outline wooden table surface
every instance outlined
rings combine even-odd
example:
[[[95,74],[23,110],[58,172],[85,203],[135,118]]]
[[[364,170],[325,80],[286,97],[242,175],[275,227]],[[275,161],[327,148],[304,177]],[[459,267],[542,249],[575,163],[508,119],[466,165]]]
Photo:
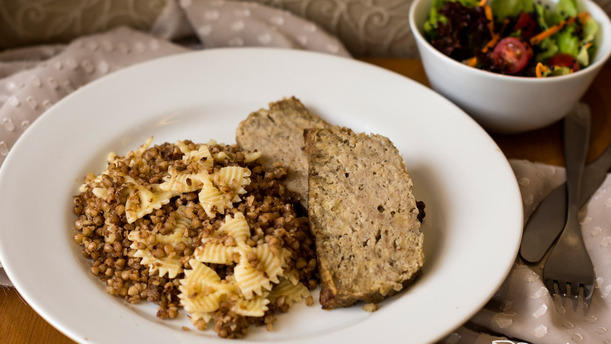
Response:
[[[0,343],[8,344],[35,343],[44,343],[49,344],[73,342],[50,325],[31,309],[20,297],[14,288],[0,288]],[[560,122],[539,130],[517,135],[491,135],[508,158],[524,159],[558,165],[563,165],[562,148],[562,128]],[[592,109],[592,128],[588,161],[592,160],[602,152],[611,142],[611,65],[607,64],[595,80],[592,86],[583,99]],[[363,60],[368,62],[390,69],[426,85],[428,82],[419,60],[395,59],[372,58]]]

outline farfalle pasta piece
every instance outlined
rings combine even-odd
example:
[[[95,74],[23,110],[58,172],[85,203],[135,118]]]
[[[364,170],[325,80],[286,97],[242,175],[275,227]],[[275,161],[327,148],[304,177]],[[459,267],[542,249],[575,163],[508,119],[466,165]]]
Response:
[[[182,270],[181,258],[175,255],[160,258],[156,258],[152,253],[151,249],[147,247],[143,249],[138,248],[139,244],[145,244],[147,240],[142,235],[139,231],[133,231],[128,234],[128,239],[132,241],[130,248],[135,250],[133,256],[141,258],[140,264],[149,267],[149,271],[151,274],[156,273],[160,276],[168,275],[169,278],[175,278]]]
[[[293,269],[294,270],[286,271],[284,272],[283,277],[295,285],[299,283],[299,275],[298,271]]]
[[[150,146],[151,145],[153,140],[153,136],[152,136],[148,138],[143,145],[142,145],[135,151],[130,152],[130,154],[132,153],[137,157],[141,157],[144,153]]]
[[[257,295],[262,295],[272,288],[272,283],[279,283],[278,277],[282,274],[289,251],[281,250],[279,254],[275,255],[267,244],[252,247],[245,243],[250,237],[250,230],[247,222],[243,214],[239,212],[234,215],[226,215],[223,223],[217,231],[218,234],[230,236],[235,240],[235,246],[226,246],[219,242],[212,241],[204,242],[202,247],[196,250],[196,257],[203,262],[221,264],[234,264],[236,255],[240,257],[234,269],[234,277],[237,285],[247,300]]]
[[[274,255],[272,251],[267,244],[263,244],[258,246],[254,248],[255,253],[259,262],[260,267],[262,268],[269,280],[274,283],[278,283],[279,281],[278,277],[282,274],[285,263],[286,250],[281,250],[279,255]]]
[[[97,187],[97,188],[106,189],[106,188],[102,183],[102,181],[105,175],[109,175],[107,170],[96,176],[95,177],[94,179],[86,181],[86,182],[80,185],[78,189],[80,193],[83,193],[87,191],[87,189],[92,189],[92,190]],[[102,198],[95,194],[95,193],[93,194],[97,196],[95,197]]]
[[[201,262],[219,264],[229,265],[234,263],[234,255],[239,254],[239,249],[236,247],[226,246],[220,243],[210,241],[205,243],[201,246],[197,248],[194,254],[195,258]]]
[[[287,279],[281,278],[279,283],[275,286],[269,294],[269,299],[273,302],[280,297],[285,297],[285,302],[291,305],[301,301],[310,295],[309,290],[301,283],[294,284]]]
[[[267,244],[261,245],[254,248],[244,244],[239,245],[240,251],[240,262],[233,268],[234,277],[239,288],[247,299],[251,298],[254,294],[261,295],[272,288],[272,283],[279,283],[278,277],[281,276],[286,264],[285,254],[274,255],[274,254]],[[256,266],[253,266],[252,261],[257,261]]]
[[[145,189],[139,189],[129,196],[126,203],[126,215],[128,223],[132,223],[157,209],[161,208],[163,205],[168,204],[171,198],[171,193],[165,192],[155,193]]]
[[[107,199],[109,192],[108,188],[104,186],[102,182],[104,177],[109,175],[108,170],[104,170],[101,174],[97,175],[94,179],[80,185],[79,190],[80,193],[86,192],[87,188],[92,188],[92,191],[95,196],[101,199]],[[108,153],[106,160],[108,164],[113,163],[117,158],[116,154],[113,152]]]
[[[156,242],[166,244],[176,245],[182,243],[190,245],[192,243],[192,239],[184,235],[191,226],[191,220],[183,214],[183,209],[179,209],[175,214],[176,214],[172,228],[173,228],[172,234],[156,234]]]
[[[265,244],[253,248],[247,245],[239,245],[240,251],[240,261],[234,268],[234,276],[238,286],[247,299],[252,297],[254,293],[260,296],[263,292],[268,291],[272,288],[272,283],[278,283],[285,264],[284,254],[274,255],[270,248]],[[256,266],[253,266],[252,261],[257,261]],[[251,257],[256,259],[251,261]]]
[[[162,277],[167,274],[169,278],[174,278],[183,271],[181,260],[183,254],[176,252],[161,258],[157,258],[152,254],[151,247],[157,244],[167,244],[175,246],[181,243],[191,245],[192,239],[184,235],[189,228],[191,221],[179,211],[175,221],[173,230],[171,234],[148,234],[154,236],[154,240],[151,241],[149,237],[144,237],[140,231],[134,230],[128,234],[128,239],[133,242],[130,247],[135,250],[134,257],[140,257],[142,265],[148,266],[151,273],[156,273]],[[137,244],[143,244],[147,246],[143,249],[139,249]]]
[[[188,147],[188,145],[184,142],[186,141],[179,141],[175,143],[175,144],[183,154],[183,162],[184,160],[184,155],[186,155],[192,151],[192,149]]]
[[[188,312],[192,314],[192,319],[201,318],[201,315],[208,315],[218,309],[222,300],[226,300],[233,303],[231,310],[238,314],[246,316],[263,316],[268,309],[267,305],[270,301],[267,298],[267,294],[260,295],[249,300],[244,298],[242,293],[238,291],[238,286],[233,277],[229,276],[226,280],[222,280],[215,271],[200,261],[196,258],[188,261],[192,269],[185,271],[185,276],[179,288],[181,292],[179,296],[182,305]]]
[[[237,203],[240,199],[237,195],[245,194],[247,192],[244,188],[250,184],[250,178],[251,173],[249,169],[247,168],[236,166],[228,166],[222,168],[214,174],[214,183],[219,186],[227,188],[233,191],[236,195],[232,201]]]
[[[214,312],[219,308],[221,300],[228,292],[228,287],[223,286],[220,278],[215,271],[204,264],[198,262],[197,264],[191,264],[193,270],[187,270],[179,288],[180,292],[179,297],[182,305],[188,312],[202,314]]]
[[[209,314],[219,309],[221,300],[233,297],[235,290],[235,285],[230,281],[223,281],[216,272],[205,264],[191,258],[189,262],[191,269],[185,271],[185,276],[180,282],[179,288],[180,292],[178,296],[181,304],[192,316],[192,320],[206,319],[210,319]]]
[[[106,159],[107,163],[114,163],[117,159],[117,154],[115,152],[111,152],[107,154],[107,158]]]
[[[222,151],[217,153],[214,156],[214,160],[217,161],[221,161],[221,162],[226,160],[230,158],[230,156],[226,153]]]
[[[239,212],[234,215],[229,214],[224,218],[224,222],[217,231],[223,233],[232,237],[238,243],[245,243],[250,236],[250,231],[249,226],[242,212]]]
[[[202,169],[212,168],[214,164],[214,160],[212,155],[209,150],[208,146],[203,144],[198,146],[199,147],[195,150],[190,149],[184,141],[180,141],[176,144],[183,154],[184,154],[182,159],[187,165],[194,162],[199,163]]]
[[[271,290],[272,286],[270,279],[266,277],[264,273],[251,265],[246,257],[247,256],[241,256],[240,261],[234,268],[234,276],[237,284],[241,291],[248,300],[256,294],[261,295],[266,291]]]
[[[96,187],[92,189],[92,193],[97,197],[103,200],[107,200],[110,195],[110,190],[109,192],[108,188],[100,187]]]
[[[189,314],[189,315],[191,322],[200,330],[205,330],[210,322],[211,318],[212,320],[213,313],[199,312],[193,312]]]
[[[158,258],[154,257],[150,250],[136,250],[134,257],[141,257],[141,264],[149,267],[149,273],[157,273],[161,277],[167,274],[169,278],[175,278],[179,273],[183,271],[182,265],[180,257],[176,256],[167,256],[162,258]]]
[[[219,189],[215,187],[211,181],[207,180],[208,181],[204,181],[203,186],[198,196],[200,204],[205,211],[208,217],[213,218],[215,217],[217,212],[223,213],[227,208],[232,208],[233,206],[232,202],[227,200],[225,196]]]
[[[271,302],[266,296],[259,296],[250,300],[238,299],[232,307],[231,310],[239,315],[255,317],[262,317],[268,309],[267,305]]]
[[[125,207],[126,216],[128,223],[132,223],[141,218],[160,208],[164,205],[169,203],[170,199],[174,196],[172,193],[158,189],[158,185],[152,185],[150,189],[141,184],[130,176],[124,176],[125,180],[129,187],[130,193],[126,202]]]
[[[248,152],[244,153],[244,161],[245,163],[249,163],[255,161],[261,157],[262,155],[262,153],[258,151],[253,151],[255,152]]]
[[[165,178],[164,182],[159,185],[159,189],[161,190],[170,192],[175,195],[197,191],[203,187],[204,181],[209,179],[209,175],[205,170],[195,174],[179,173],[175,171],[171,171],[169,176]]]

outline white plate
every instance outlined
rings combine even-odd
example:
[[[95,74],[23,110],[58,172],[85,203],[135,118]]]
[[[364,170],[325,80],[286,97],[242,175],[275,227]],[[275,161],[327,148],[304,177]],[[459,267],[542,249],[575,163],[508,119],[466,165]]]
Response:
[[[516,256],[522,225],[522,206],[518,187],[508,162],[488,135],[471,119],[455,106],[432,91],[406,78],[376,67],[347,59],[299,51],[264,49],[223,49],[178,55],[146,63],[112,74],[77,91],[47,111],[21,138],[13,148],[0,171],[0,257],[10,278],[26,301],[50,323],[77,342],[98,343],[140,342],[155,343],[201,343],[220,342],[213,331],[182,331],[181,326],[189,324],[184,316],[174,321],[155,320],[155,305],[132,306],[105,293],[103,285],[88,272],[88,263],[81,257],[79,248],[72,240],[72,197],[86,172],[101,172],[106,152],[126,153],[154,134],[156,143],[186,139],[202,142],[212,139],[232,144],[236,125],[251,112],[285,96],[296,95],[308,106],[330,122],[388,136],[400,150],[414,179],[417,198],[426,202],[425,239],[426,264],[421,278],[405,292],[383,303],[379,311],[367,314],[358,307],[328,311],[302,305],[279,317],[273,332],[251,328],[247,341],[363,343],[394,341],[427,342],[436,340],[464,322],[488,300],[506,276]]]

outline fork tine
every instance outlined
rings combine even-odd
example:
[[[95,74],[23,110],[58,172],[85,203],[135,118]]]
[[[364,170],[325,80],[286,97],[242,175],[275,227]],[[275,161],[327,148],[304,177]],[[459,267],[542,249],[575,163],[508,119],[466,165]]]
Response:
[[[567,283],[564,281],[555,281],[557,285],[559,292],[560,295],[564,297],[568,296],[567,291]]]
[[[584,298],[589,301],[591,301],[591,300],[593,293],[594,288],[593,285],[588,284],[584,284],[583,286],[584,290]]]
[[[554,288],[554,281],[549,279],[544,279],[544,284],[550,294],[550,295],[552,298],[553,299],[556,292]]]
[[[591,304],[593,292],[594,288],[593,285],[587,284],[585,285],[583,285],[584,293],[584,306],[586,310],[589,310]]]
[[[582,290],[580,286],[580,284],[576,283],[567,282],[567,286],[569,290],[567,297],[571,299],[573,306],[573,312],[577,312],[580,299],[580,294],[583,295]]]
[[[579,284],[579,297],[581,300],[581,304],[583,304],[582,309],[583,307],[583,314],[584,316],[588,315],[588,311],[590,310],[590,300],[585,296],[588,292],[587,290],[587,286],[583,284]]]
[[[564,283],[566,287],[566,297],[571,299],[575,297],[575,291],[573,284],[569,281],[568,281]]]

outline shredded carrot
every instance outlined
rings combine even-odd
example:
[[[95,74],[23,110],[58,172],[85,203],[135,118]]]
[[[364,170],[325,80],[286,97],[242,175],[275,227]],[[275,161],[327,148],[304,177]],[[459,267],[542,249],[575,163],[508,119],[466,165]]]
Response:
[[[550,71],[548,67],[544,65],[540,62],[538,62],[536,66],[535,73],[537,78],[539,78],[543,77],[543,73],[549,72]]]
[[[535,45],[539,43],[545,39],[553,35],[562,29],[563,25],[558,24],[558,25],[551,27],[548,29],[536,35],[530,39],[530,43],[531,45]]]
[[[585,49],[589,49],[592,45],[592,42],[589,42],[584,45]]]
[[[467,59],[463,61],[463,63],[471,67],[475,67],[475,66],[477,63],[477,57],[473,57],[468,59]]]
[[[491,7],[488,5],[486,5],[484,0],[481,1],[484,2],[484,6],[485,17],[487,18],[488,22],[488,29],[490,33],[491,37],[491,39],[482,50],[482,52],[486,53],[490,48],[494,47],[500,38],[499,35],[494,32],[494,23],[492,11]]]
[[[539,43],[546,38],[547,38],[555,34],[561,30],[567,25],[568,25],[572,24],[575,20],[576,17],[573,17],[566,19],[544,31],[536,35],[530,39],[530,43],[531,45],[535,45]]]
[[[486,53],[488,50],[496,45],[500,38],[500,35],[498,34],[493,33],[492,35],[492,39],[486,44],[482,50],[483,53]]]
[[[478,6],[482,7],[486,5],[487,4],[487,0],[481,0],[478,5]]]
[[[492,11],[491,7],[489,5],[485,5],[484,7],[485,15],[488,21],[488,28],[491,34],[492,36],[494,32],[494,23]]]
[[[577,17],[583,25],[584,23],[585,25],[585,21],[586,23],[590,17],[590,14],[587,12],[582,12],[578,14]]]

